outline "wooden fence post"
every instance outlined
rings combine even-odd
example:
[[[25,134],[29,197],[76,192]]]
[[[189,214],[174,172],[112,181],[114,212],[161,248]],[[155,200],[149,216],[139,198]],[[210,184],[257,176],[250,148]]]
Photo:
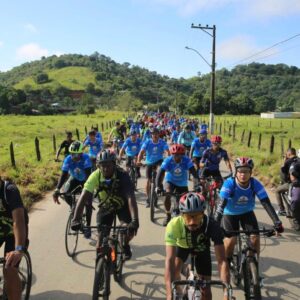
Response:
[[[294,128],[294,121],[292,121],[292,128]]]
[[[85,133],[87,136],[87,127],[85,125]]]
[[[108,130],[108,122],[106,120],[106,130]]]
[[[228,136],[230,137],[231,135],[231,131],[232,125],[229,126]]]
[[[222,135],[222,123],[220,121],[219,128],[219,134]]]
[[[260,122],[258,120],[257,126],[260,127]]]
[[[76,132],[77,140],[79,141],[80,140],[79,131],[76,127]]]
[[[40,161],[41,159],[40,149],[39,146],[39,140],[36,136],[35,141],[35,145],[37,160]]]
[[[281,139],[281,157],[285,156],[284,155],[284,142],[282,137]]]
[[[236,123],[233,124],[232,136],[232,140],[234,143],[235,139],[236,125]]]
[[[261,141],[262,135],[260,132],[258,142],[258,150],[260,150],[261,146]]]
[[[274,149],[274,145],[275,141],[274,135],[271,136],[270,147],[270,153],[273,153]]]
[[[289,139],[288,146],[288,148],[291,148],[292,147],[292,143],[291,139]]]
[[[104,125],[102,121],[101,125],[102,129],[102,132],[104,132]]]
[[[10,153],[11,163],[13,167],[16,167],[14,152],[13,143],[12,141],[10,144]]]
[[[244,139],[245,130],[244,128],[241,136],[241,143],[243,143]]]
[[[53,148],[55,154],[56,152],[56,148],[57,150],[56,145],[56,138],[54,133],[53,136]]]
[[[252,133],[251,129],[249,132],[248,139],[248,143],[247,144],[249,148],[251,144]]]

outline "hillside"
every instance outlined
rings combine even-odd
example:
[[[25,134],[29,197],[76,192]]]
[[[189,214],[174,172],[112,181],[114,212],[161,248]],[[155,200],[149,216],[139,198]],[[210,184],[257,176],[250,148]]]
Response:
[[[67,109],[75,109],[84,112],[91,111],[95,108],[130,110],[140,109],[146,104],[149,109],[174,110],[191,114],[208,113],[210,98],[210,74],[185,79],[170,78],[126,62],[122,64],[117,63],[110,58],[96,52],[89,56],[74,54],[47,57],[40,60],[18,66],[7,72],[0,73],[0,113],[31,113],[33,108],[38,107],[39,112],[45,114],[58,113],[51,107],[53,103]],[[240,65],[231,70],[221,69],[216,72],[216,96],[215,113],[220,114],[228,113],[233,114],[255,114],[265,111],[289,111],[300,110],[300,69],[282,64],[272,65],[253,63],[248,65]]]

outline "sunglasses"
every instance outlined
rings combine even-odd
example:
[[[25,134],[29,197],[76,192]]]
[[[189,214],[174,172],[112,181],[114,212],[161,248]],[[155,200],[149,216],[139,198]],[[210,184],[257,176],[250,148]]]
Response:
[[[252,171],[248,168],[239,168],[238,170],[237,168],[237,173],[248,174],[252,173],[250,172]]]
[[[204,213],[202,212],[198,212],[200,213],[191,213],[187,214],[187,213],[182,214],[185,224],[187,225],[193,220],[196,224],[200,224],[202,221],[204,217]]]

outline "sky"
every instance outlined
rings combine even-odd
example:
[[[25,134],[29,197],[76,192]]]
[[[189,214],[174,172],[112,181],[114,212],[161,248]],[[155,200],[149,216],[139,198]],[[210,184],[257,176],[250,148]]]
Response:
[[[300,0],[59,0],[44,1],[38,0],[11,0],[0,3],[0,71],[4,72],[23,63],[39,59],[43,56],[59,55],[72,53],[90,55],[96,51],[120,63],[127,62],[173,78],[188,78],[200,74],[206,74],[211,71],[212,51],[212,37],[199,29],[191,28],[191,24],[206,26],[216,26],[216,69],[226,68],[230,69],[239,64],[247,64],[253,62],[272,64],[282,63],[300,67]],[[186,50],[186,46],[195,50]]]

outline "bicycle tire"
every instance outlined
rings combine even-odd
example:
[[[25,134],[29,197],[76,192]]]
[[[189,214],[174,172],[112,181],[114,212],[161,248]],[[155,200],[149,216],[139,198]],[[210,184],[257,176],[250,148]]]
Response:
[[[76,251],[78,240],[78,236],[79,232],[77,231],[72,231],[71,228],[71,223],[73,216],[72,212],[69,216],[66,227],[65,234],[65,246],[67,254],[69,257],[73,257]]]
[[[245,295],[245,299],[248,300],[260,300],[262,299],[261,294],[261,290],[259,276],[257,267],[257,263],[253,257],[247,257],[243,265],[244,288]]]
[[[155,186],[152,182],[151,186],[150,195],[150,219],[153,223],[154,222],[155,208],[155,202],[157,198],[157,196],[155,190]]]
[[[93,294],[92,299],[95,300],[101,299],[105,300],[109,300],[110,288],[110,267],[108,261],[104,257],[100,257],[97,261],[96,265],[95,272],[93,287]]]
[[[30,294],[32,282],[32,267],[30,254],[26,251],[27,252],[24,252],[23,256],[19,265],[18,272],[19,276],[21,280],[22,286],[22,295],[21,299],[23,300],[27,300],[30,298]]]
[[[133,167],[131,167],[129,173],[130,178],[134,186],[134,189],[136,189],[137,185],[135,170],[134,171]]]
[[[116,258],[114,272],[114,280],[118,283],[120,284],[122,280],[122,275],[124,261],[124,257],[123,253],[122,248],[119,242],[118,243],[115,248]]]

